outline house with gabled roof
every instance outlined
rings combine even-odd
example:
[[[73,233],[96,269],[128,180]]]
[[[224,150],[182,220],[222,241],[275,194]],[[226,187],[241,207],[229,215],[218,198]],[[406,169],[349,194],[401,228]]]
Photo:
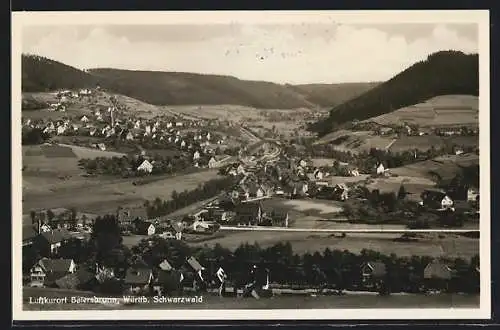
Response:
[[[143,171],[141,172],[151,173],[153,169],[153,165],[146,159],[137,167],[137,171]]]
[[[126,292],[135,294],[140,293],[146,293],[150,291],[150,285],[152,285],[153,279],[153,273],[151,269],[144,264],[137,264],[128,268],[124,279],[124,283]]]
[[[99,283],[94,273],[84,269],[78,269],[76,271],[56,280],[55,284],[58,288],[72,290],[83,290],[85,291],[94,289]]]
[[[61,278],[76,271],[76,265],[72,259],[51,259],[44,257],[37,262],[31,269],[30,274],[30,286],[35,287],[50,287],[54,286],[56,281]]]
[[[64,228],[59,228],[61,229],[56,229],[40,233],[36,239],[36,243],[39,248],[41,255],[49,256],[57,253],[62,244],[66,242],[71,238],[71,234]]]
[[[387,270],[386,266],[383,262],[379,261],[369,261],[361,264],[361,272],[362,282],[365,286],[369,288],[374,287],[382,281],[383,281],[387,274]]]

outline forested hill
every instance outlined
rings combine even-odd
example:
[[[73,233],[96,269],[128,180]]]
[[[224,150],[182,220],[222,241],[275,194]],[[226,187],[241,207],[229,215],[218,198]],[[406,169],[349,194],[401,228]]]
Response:
[[[136,71],[112,69],[95,69],[85,72],[64,64],[43,57],[30,55],[23,55],[22,64],[22,88],[24,92],[38,92],[53,91],[58,89],[94,87],[98,84],[109,91],[135,98],[148,103],[158,105],[217,104],[231,104],[263,108],[308,108],[315,107],[328,108],[342,103],[351,98],[361,94],[376,85],[376,83],[318,84],[292,86],[260,81],[246,81],[230,76],[208,75],[189,73],[141,71]]]
[[[337,125],[354,120],[363,120],[394,111],[400,108],[421,102],[436,96],[450,94],[464,94],[477,96],[479,92],[479,60],[477,54],[467,54],[457,51],[441,51],[428,56],[426,60],[416,63],[387,81],[348,101],[332,109],[328,118],[311,125],[312,130],[318,132],[321,136],[330,133]]]
[[[96,86],[99,82],[97,78],[85,72],[59,62],[39,56],[31,55],[23,55],[21,64],[22,78],[22,92],[32,92],[53,91],[59,89],[92,88]]]

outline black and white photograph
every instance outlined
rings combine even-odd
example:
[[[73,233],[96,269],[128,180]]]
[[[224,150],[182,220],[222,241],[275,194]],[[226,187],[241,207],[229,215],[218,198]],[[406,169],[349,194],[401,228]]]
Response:
[[[12,88],[13,298],[14,320],[43,320],[402,319],[482,319],[490,316],[489,11],[349,11],[157,12],[12,12]]]

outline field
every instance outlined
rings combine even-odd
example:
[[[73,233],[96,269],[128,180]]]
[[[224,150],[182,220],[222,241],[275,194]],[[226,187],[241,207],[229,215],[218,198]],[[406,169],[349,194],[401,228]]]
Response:
[[[389,150],[393,152],[401,152],[406,150],[410,150],[417,149],[423,151],[429,150],[432,146],[437,149],[445,147],[450,147],[455,144],[460,146],[469,147],[479,147],[479,138],[476,136],[465,136],[447,137],[443,137],[432,135],[426,135],[422,136],[405,136],[398,139],[390,146]]]
[[[212,238],[198,243],[189,243],[193,246],[213,246],[217,243],[226,248],[233,250],[245,242],[252,244],[256,242],[262,247],[268,247],[280,242],[290,242],[295,253],[322,251],[327,248],[334,250],[347,250],[353,253],[359,253],[364,249],[371,249],[388,255],[394,253],[399,256],[423,255],[437,257],[444,256],[452,258],[459,257],[468,259],[479,253],[479,240],[451,234],[446,234],[440,238],[435,234],[431,234],[427,237],[415,242],[399,242],[393,240],[402,234],[388,233],[349,233],[346,238],[337,238],[334,234],[322,233],[292,232],[233,231],[221,231]]]
[[[409,195],[407,197],[408,199],[418,201],[420,200],[420,195],[424,190],[429,189],[435,186],[435,182],[426,177],[410,176],[397,176],[399,177],[376,178],[370,179],[368,184],[366,186],[369,190],[373,190],[377,189],[381,192],[393,192],[397,194],[402,184],[404,186],[406,191]]]
[[[104,212],[113,211],[120,205],[141,204],[145,200],[151,200],[157,197],[164,199],[169,199],[173,190],[181,191],[194,189],[200,184],[217,176],[217,170],[205,170],[191,174],[174,177],[159,176],[153,178],[152,182],[144,185],[136,186],[132,184],[135,179],[95,178],[83,177],[84,171],[78,167],[78,159],[85,158],[123,156],[120,153],[67,145],[41,145],[39,146],[23,146],[23,201],[25,210],[74,206],[80,210],[92,213],[100,211]]]
[[[471,125],[478,126],[479,106],[478,97],[469,95],[445,95],[432,98],[422,103],[402,108],[397,110],[377,117],[371,118],[365,121],[372,121],[384,125],[397,125],[403,122],[411,124],[416,124],[422,127],[426,127],[452,125]]]
[[[393,143],[394,139],[391,137],[379,136],[370,131],[360,131],[340,130],[324,136],[314,143],[319,144],[330,143],[334,148],[340,151],[350,151],[355,153],[369,150],[372,148],[385,149]]]
[[[434,173],[438,173],[443,178],[451,178],[460,172],[462,166],[469,166],[479,164],[479,156],[475,154],[463,154],[461,155],[453,155],[437,157],[437,158],[416,163],[397,168],[391,169],[391,172],[400,176],[421,177],[436,180]]]

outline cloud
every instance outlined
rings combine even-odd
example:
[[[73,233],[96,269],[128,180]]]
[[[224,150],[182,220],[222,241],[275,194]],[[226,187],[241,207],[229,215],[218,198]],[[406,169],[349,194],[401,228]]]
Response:
[[[242,79],[273,81],[283,83],[326,83],[386,80],[417,61],[436,51],[453,49],[470,53],[478,51],[477,40],[461,35],[446,25],[435,26],[429,35],[410,39],[401,34],[388,33],[373,27],[364,27],[344,25],[336,26],[325,25],[324,31],[311,33],[306,26],[302,28],[269,28],[265,26],[240,25],[228,27],[229,33],[221,33],[213,37],[199,40],[183,40],[179,38],[172,40],[128,39],[125,32],[121,36],[110,32],[105,28],[95,28],[85,35],[79,34],[77,27],[60,28],[24,44],[24,52],[45,56],[82,69],[98,67],[109,67],[125,69],[191,72],[232,75]]]

